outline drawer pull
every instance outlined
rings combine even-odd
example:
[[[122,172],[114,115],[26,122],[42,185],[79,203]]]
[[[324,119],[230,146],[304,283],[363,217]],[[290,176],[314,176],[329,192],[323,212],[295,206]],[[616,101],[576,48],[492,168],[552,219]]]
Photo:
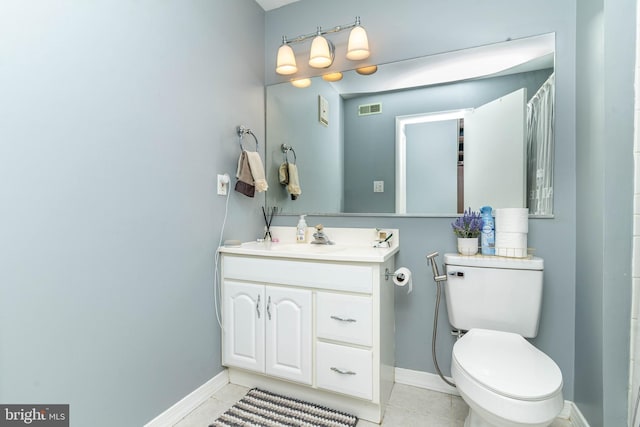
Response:
[[[330,318],[343,322],[351,322],[353,323],[357,321],[356,319],[350,318],[342,318],[338,316],[332,315],[331,314]]]
[[[340,374],[347,375],[356,375],[356,372],[350,371],[351,370],[346,371],[335,367],[330,367],[331,370]]]
[[[260,310],[260,294],[258,294],[256,306],[256,310],[258,319],[260,319],[261,315]]]

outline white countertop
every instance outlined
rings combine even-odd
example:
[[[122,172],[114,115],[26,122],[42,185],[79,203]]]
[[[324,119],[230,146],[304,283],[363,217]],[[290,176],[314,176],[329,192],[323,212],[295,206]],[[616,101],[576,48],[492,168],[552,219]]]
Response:
[[[331,245],[322,245],[307,243],[296,243],[291,237],[295,237],[295,227],[272,227],[271,231],[274,238],[279,241],[269,242],[259,242],[255,241],[243,243],[239,246],[223,246],[218,249],[221,253],[230,254],[316,260],[354,262],[368,262],[383,263],[399,251],[399,239],[398,230],[386,230],[394,233],[390,241],[390,248],[378,248],[373,246],[378,232],[374,229],[355,229],[325,228],[325,232],[335,244]]]

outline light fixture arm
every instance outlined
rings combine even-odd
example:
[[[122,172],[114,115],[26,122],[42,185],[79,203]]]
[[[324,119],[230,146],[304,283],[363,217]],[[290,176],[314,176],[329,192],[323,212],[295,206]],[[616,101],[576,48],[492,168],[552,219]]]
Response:
[[[343,25],[339,25],[329,29],[323,29],[319,26],[316,31],[308,34],[300,35],[290,39],[283,35],[283,44],[290,44],[302,42],[309,39],[313,38],[317,36],[323,36],[327,34],[335,33],[351,29],[357,26],[360,26],[360,18],[358,15],[353,23]]]

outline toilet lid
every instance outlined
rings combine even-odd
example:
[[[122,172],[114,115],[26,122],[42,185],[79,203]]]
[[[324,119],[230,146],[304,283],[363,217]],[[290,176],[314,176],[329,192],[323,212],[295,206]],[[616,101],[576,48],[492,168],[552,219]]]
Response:
[[[504,396],[524,400],[542,400],[558,392],[562,386],[562,376],[560,370],[553,360],[532,345],[521,336],[513,333],[478,329],[472,329],[456,342],[453,349],[453,357],[460,367],[470,376],[485,387]]]

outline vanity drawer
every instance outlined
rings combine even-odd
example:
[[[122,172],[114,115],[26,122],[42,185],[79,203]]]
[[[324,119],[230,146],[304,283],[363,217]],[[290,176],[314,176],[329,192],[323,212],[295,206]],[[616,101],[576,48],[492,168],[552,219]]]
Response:
[[[371,293],[374,273],[370,265],[343,263],[300,261],[260,257],[223,256],[223,277],[241,280],[263,282],[312,288],[318,288],[367,293]]]
[[[344,346],[322,342],[317,342],[316,351],[316,375],[318,387],[370,400],[373,398],[372,363],[372,352],[369,350]]]
[[[316,313],[317,337],[367,346],[372,346],[373,321],[372,316],[372,298],[367,296],[360,296],[344,295],[325,292],[317,292],[317,308]]]

